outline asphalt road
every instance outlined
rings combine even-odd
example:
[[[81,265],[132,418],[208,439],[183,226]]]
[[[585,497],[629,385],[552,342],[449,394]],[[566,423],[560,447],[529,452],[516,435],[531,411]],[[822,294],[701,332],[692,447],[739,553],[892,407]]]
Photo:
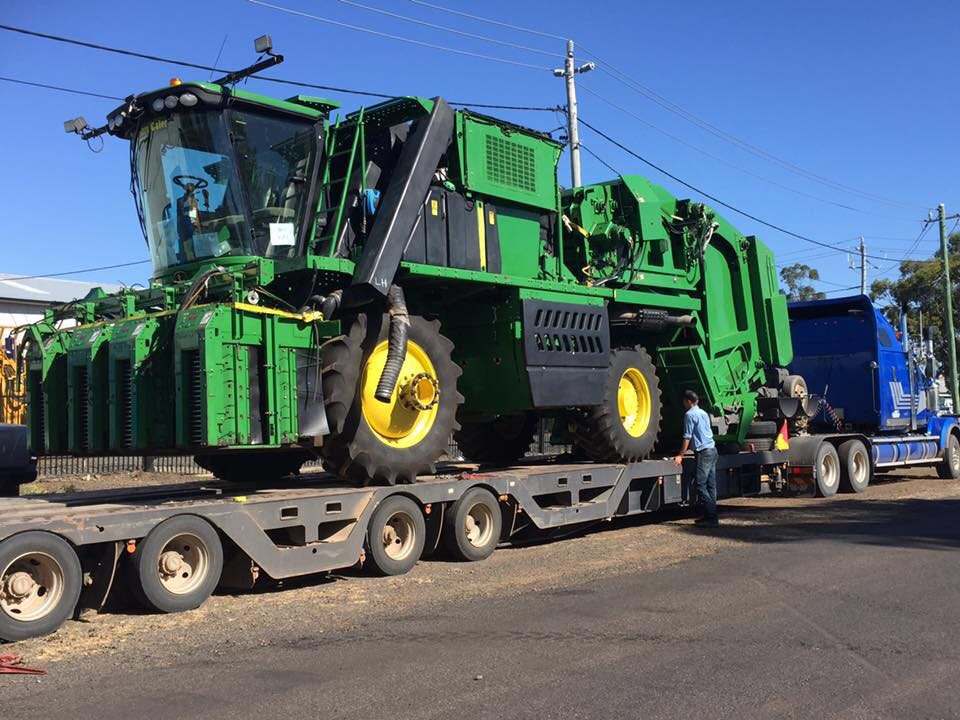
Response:
[[[270,594],[215,599],[215,612],[191,623],[189,614],[149,628],[159,641],[147,652],[143,616],[107,619],[103,628],[80,629],[49,646],[23,645],[26,657],[77,644],[85,631],[108,635],[132,625],[131,637],[50,660],[48,678],[0,677],[0,718],[142,718],[645,718],[960,718],[960,483],[919,480],[874,488],[866,495],[832,501],[743,500],[726,507],[725,526],[717,531],[694,530],[687,520],[619,525],[584,537],[525,549],[503,549],[468,572],[452,563],[423,563],[405,579],[367,581],[358,578]],[[343,600],[326,612],[319,603],[339,586],[365,595],[354,614],[341,615]],[[601,552],[610,563],[578,569],[563,561],[566,550],[574,558]],[[673,542],[687,550],[649,568],[638,555],[654,556]],[[492,585],[513,573],[529,573],[528,583]],[[492,588],[486,595],[473,593],[488,577]],[[276,601],[264,610],[261,599]]]

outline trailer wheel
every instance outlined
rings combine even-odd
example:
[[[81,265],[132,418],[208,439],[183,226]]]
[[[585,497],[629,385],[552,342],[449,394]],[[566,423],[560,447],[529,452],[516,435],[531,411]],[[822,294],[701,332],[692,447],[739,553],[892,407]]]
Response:
[[[814,463],[814,471],[816,479],[816,494],[820,497],[829,497],[836,494],[840,484],[841,469],[840,460],[836,448],[828,442],[822,442],[817,451]]]
[[[460,430],[454,433],[454,439],[465,458],[476,462],[503,465],[512,463],[523,457],[529,450],[537,430],[538,418],[533,412],[517,415],[499,416],[490,421],[482,422],[463,422]]]
[[[841,488],[847,492],[861,493],[867,489],[871,478],[871,462],[866,446],[860,440],[852,439],[841,444],[838,449],[841,472],[840,478]]]
[[[420,508],[412,499],[399,495],[392,495],[381,502],[373,514],[367,532],[367,555],[374,573],[386,576],[405,574],[413,568],[423,553],[426,531],[424,516]]]
[[[138,594],[148,609],[164,613],[180,612],[197,608],[207,600],[219,583],[223,566],[223,549],[218,533],[205,519],[192,515],[179,515],[168,519],[156,526],[137,547],[133,560],[138,582]]]
[[[955,480],[960,479],[960,440],[955,433],[951,432],[948,437],[947,444],[942,462],[937,467],[937,472],[939,477],[943,479],[951,479]]]
[[[0,640],[11,642],[51,633],[72,616],[82,588],[82,574],[80,562],[74,549],[66,540],[51,533],[40,531],[29,531],[12,536],[0,543]]]
[[[471,562],[485,559],[493,553],[499,543],[502,525],[502,517],[497,498],[487,490],[477,487],[466,492],[450,509],[444,520],[444,541],[447,549],[451,556],[458,560]]]
[[[661,401],[659,383],[654,364],[646,350],[639,348],[616,350],[610,354],[610,363],[605,384],[602,404],[587,409],[575,427],[575,442],[590,458],[597,461],[632,462],[645,459],[653,449],[659,433],[661,418]]]
[[[389,485],[415,482],[417,475],[430,471],[446,450],[451,433],[458,428],[456,412],[463,399],[456,386],[462,370],[452,360],[453,343],[439,332],[439,322],[430,322],[419,316],[410,316],[407,351],[393,395],[387,404],[373,397],[387,356],[389,324],[388,315],[360,315],[347,334],[330,340],[322,348],[322,384],[330,433],[320,450],[330,471],[359,485],[375,482]]]

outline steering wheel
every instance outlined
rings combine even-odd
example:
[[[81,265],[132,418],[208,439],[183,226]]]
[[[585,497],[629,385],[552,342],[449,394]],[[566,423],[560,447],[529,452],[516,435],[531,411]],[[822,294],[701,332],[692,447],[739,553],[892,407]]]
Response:
[[[172,180],[174,184],[184,190],[186,190],[185,180],[193,181],[194,190],[201,190],[208,187],[208,181],[202,178],[190,175],[179,175],[173,176]]]

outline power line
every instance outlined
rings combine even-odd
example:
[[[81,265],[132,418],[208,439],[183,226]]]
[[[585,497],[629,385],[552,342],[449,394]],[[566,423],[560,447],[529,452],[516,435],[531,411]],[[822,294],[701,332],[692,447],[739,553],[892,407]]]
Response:
[[[135,261],[110,265],[94,267],[56,273],[48,273],[37,275],[33,275],[13,277],[6,277],[0,276],[0,282],[18,281],[35,279],[59,277],[100,271],[144,264],[152,262],[148,259]]]
[[[411,17],[385,9],[375,7],[351,0],[336,0],[343,4],[434,29],[439,30],[474,39],[556,58],[556,53],[483,35],[477,34]]]
[[[610,171],[619,176],[622,175],[617,169],[598,155],[592,150],[581,142],[580,147],[593,157]]]
[[[689,183],[649,160],[645,158],[581,118],[579,122],[620,149],[661,173],[693,191],[707,198],[728,209],[772,229],[787,235],[815,245],[845,253],[850,251],[843,248],[826,243],[795,232],[760,218],[753,214],[730,204],[711,194]],[[880,258],[868,255],[873,259],[886,260],[889,258]]]
[[[515,25],[502,21],[482,17],[422,0],[410,0],[411,3],[474,20],[480,21],[499,26],[509,29],[558,40],[564,41],[568,39],[567,37],[555,34]]]
[[[593,96],[614,108],[628,115],[644,125],[701,154],[744,174],[774,186],[807,198],[855,212],[870,215],[874,217],[882,217],[871,211],[821,197],[789,186],[751,171],[734,163],[724,159],[667,131],[648,121],[641,116],[605,97],[593,90],[589,86],[581,85],[579,89]],[[902,218],[887,218],[889,219],[902,220]]]
[[[226,69],[177,59],[154,55],[77,39],[30,30],[18,27],[0,24],[0,29],[42,39],[161,63],[221,73],[230,72]],[[259,74],[251,76],[261,81],[303,88],[316,89],[348,94],[389,99],[396,98],[395,94],[385,93],[312,83],[290,79],[265,76]],[[508,105],[449,101],[453,105],[479,108],[529,111],[554,112],[557,107]],[[31,83],[11,78],[4,78],[11,82],[17,82],[84,95],[98,96],[108,99],[122,100],[122,98],[38,83]]]
[[[524,62],[451,47],[372,29],[293,9],[260,0],[247,0],[248,3],[264,7],[288,14],[313,20],[331,25],[411,44],[461,55],[541,71],[551,72],[551,68]]]
[[[0,81],[35,87],[39,88],[64,92],[103,99],[118,101],[124,99],[116,96],[107,95],[64,87],[55,85],[0,76]]]

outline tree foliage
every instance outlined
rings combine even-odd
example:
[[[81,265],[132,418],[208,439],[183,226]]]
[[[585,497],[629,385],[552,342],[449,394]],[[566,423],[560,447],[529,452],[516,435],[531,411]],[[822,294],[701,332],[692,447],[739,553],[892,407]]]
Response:
[[[874,301],[883,311],[892,324],[897,326],[901,312],[907,313],[908,331],[917,338],[922,314],[923,326],[935,328],[934,352],[941,361],[946,361],[948,350],[943,332],[945,299],[944,292],[942,252],[938,249],[931,259],[923,260],[906,260],[899,263],[900,276],[897,280],[878,279],[871,284],[871,295]],[[952,298],[955,319],[960,304],[960,233],[952,233],[947,240],[951,272]]]
[[[795,263],[784,267],[780,271],[780,276],[787,290],[787,300],[792,301],[817,300],[826,298],[824,293],[816,290],[809,282],[819,280],[819,273],[816,269],[802,263]]]

